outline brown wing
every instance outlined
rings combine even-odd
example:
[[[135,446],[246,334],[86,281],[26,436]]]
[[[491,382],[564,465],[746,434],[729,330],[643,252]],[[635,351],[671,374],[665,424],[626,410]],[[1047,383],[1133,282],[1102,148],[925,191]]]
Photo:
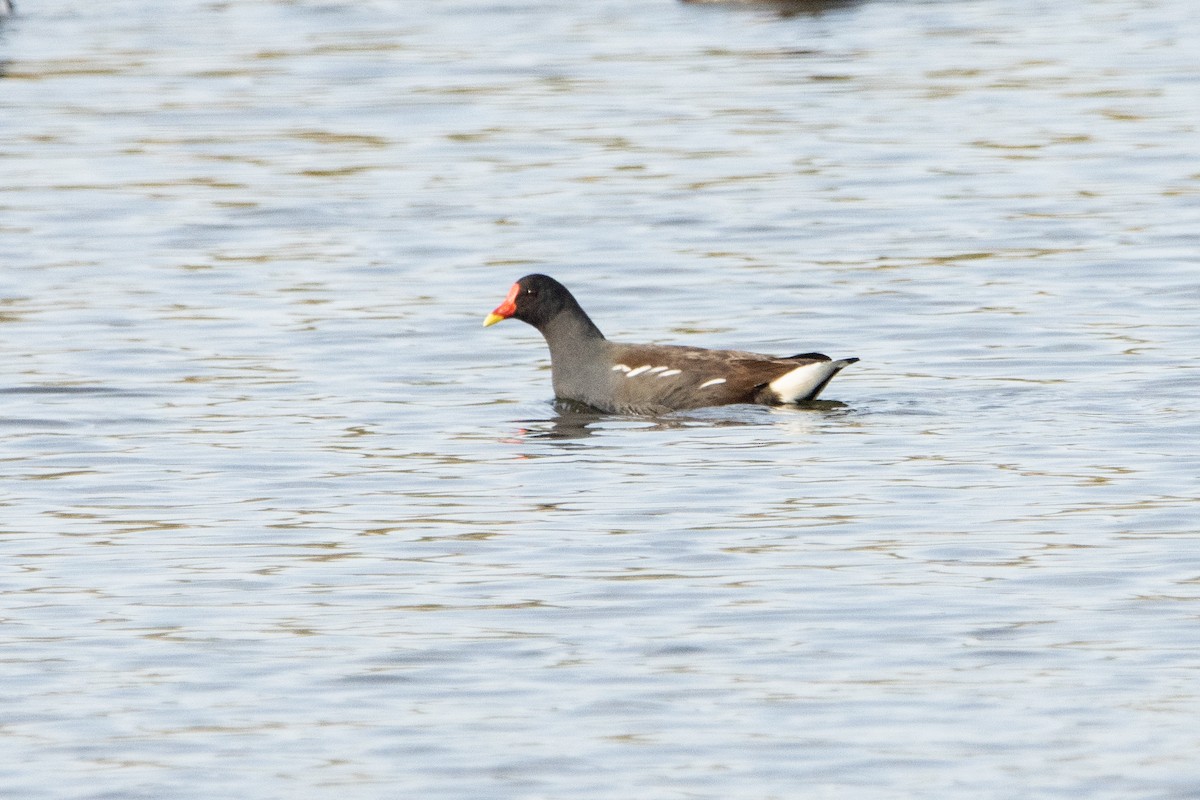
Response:
[[[807,354],[785,359],[741,351],[709,350],[694,347],[618,345],[613,349],[612,388],[617,410],[629,413],[661,413],[672,410],[741,403],[765,402],[761,392],[765,385],[802,364],[829,359],[818,354]]]

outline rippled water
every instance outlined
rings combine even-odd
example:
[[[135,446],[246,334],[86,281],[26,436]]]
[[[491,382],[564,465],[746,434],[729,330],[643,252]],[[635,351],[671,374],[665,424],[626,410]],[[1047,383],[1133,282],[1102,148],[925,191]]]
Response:
[[[742,3],[361,2],[25,3],[0,25],[0,458],[0,794],[23,798],[1194,797],[1200,795],[1200,549],[1198,335],[1200,21],[1190,0]],[[479,327],[516,277],[537,270],[560,277],[612,338],[862,357],[809,409],[728,407],[653,419],[597,416],[552,404],[544,343],[522,324]]]

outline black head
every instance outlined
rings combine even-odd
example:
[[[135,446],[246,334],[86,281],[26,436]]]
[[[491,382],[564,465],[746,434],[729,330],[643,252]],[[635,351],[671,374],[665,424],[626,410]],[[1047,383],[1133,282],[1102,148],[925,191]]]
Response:
[[[547,323],[566,309],[580,309],[577,303],[566,287],[551,277],[540,274],[532,274],[521,278],[512,286],[506,298],[485,320],[485,326],[494,324],[508,318],[515,318],[540,329]]]

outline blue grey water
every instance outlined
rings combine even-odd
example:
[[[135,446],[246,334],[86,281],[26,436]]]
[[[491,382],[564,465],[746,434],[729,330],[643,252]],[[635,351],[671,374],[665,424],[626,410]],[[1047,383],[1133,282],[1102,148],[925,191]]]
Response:
[[[805,5],[543,0],[275,0],[87,3],[23,0],[0,30],[0,796],[33,800],[258,798],[1195,798],[1200,796],[1200,64],[1200,21],[1193,0],[868,0]],[[592,416],[553,405],[544,343],[527,325],[480,326],[517,276],[538,270],[561,278],[612,338],[859,357],[809,409],[731,407],[650,419]]]

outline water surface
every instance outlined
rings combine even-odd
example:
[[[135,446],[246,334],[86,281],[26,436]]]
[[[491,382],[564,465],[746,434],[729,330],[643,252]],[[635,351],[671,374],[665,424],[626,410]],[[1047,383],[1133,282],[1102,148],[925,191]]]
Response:
[[[648,2],[183,2],[171,8],[134,0],[97,5],[29,1],[0,25],[0,458],[0,788],[17,798],[387,798],[1193,797],[1200,793],[1200,677],[1196,341],[1200,20],[1187,0],[1099,0],[1082,7],[979,0],[760,4]],[[544,343],[525,325],[479,326],[516,277],[539,270],[565,281],[611,338],[860,357],[811,408],[713,408],[657,419],[598,416],[552,403]]]

